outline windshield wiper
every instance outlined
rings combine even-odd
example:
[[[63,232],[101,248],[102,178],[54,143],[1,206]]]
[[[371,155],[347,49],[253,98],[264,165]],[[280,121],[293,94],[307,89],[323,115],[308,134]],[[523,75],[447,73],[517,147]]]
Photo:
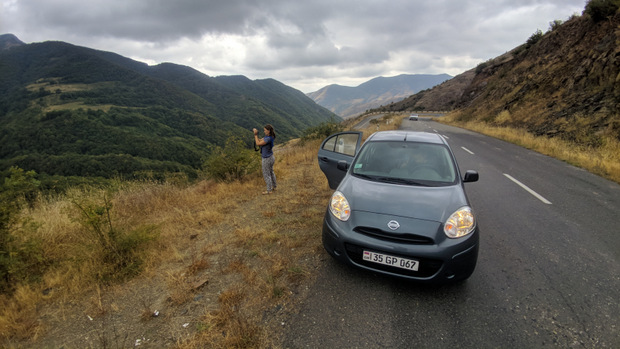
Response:
[[[374,176],[368,175],[360,173],[354,173],[356,172],[352,173],[356,176],[367,179],[372,180],[374,180],[378,177]]]
[[[354,173],[354,175],[369,180],[382,182],[396,184],[402,184],[416,186],[420,186],[429,187],[432,186],[422,182],[413,180],[396,177],[390,177],[382,176],[370,175],[359,173]]]
[[[376,180],[389,183],[400,184],[412,185],[421,186],[429,186],[427,184],[409,179],[400,178],[396,177],[375,177]]]

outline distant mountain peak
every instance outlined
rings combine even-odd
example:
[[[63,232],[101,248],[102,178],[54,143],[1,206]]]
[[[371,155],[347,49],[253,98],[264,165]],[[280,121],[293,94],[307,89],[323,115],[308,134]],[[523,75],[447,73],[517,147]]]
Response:
[[[0,35],[0,51],[9,49],[12,47],[24,45],[25,43],[20,40],[13,34],[8,33],[10,34],[4,34]]]
[[[419,92],[430,88],[452,78],[452,76],[445,74],[429,75],[431,74],[401,74],[401,75],[390,77],[377,77],[363,83],[356,87],[351,87],[334,84],[326,86],[319,90],[308,94],[316,103],[326,108],[344,118],[349,118],[361,114],[367,110],[401,100]]]

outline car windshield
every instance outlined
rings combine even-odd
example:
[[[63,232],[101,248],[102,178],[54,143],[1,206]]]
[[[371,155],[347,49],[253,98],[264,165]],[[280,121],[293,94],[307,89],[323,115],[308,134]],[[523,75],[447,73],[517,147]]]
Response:
[[[363,148],[353,164],[352,174],[366,179],[398,184],[430,186],[442,186],[454,184],[456,180],[456,173],[455,166],[449,151],[446,146],[440,144],[405,142],[401,141],[397,142],[377,142],[367,143]]]

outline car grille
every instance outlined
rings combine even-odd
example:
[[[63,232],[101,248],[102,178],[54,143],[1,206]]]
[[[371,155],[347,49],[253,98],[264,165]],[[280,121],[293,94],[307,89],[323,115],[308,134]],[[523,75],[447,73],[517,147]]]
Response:
[[[374,250],[351,244],[345,244],[346,252],[350,259],[356,263],[372,269],[379,270],[401,275],[423,278],[433,276],[439,271],[442,266],[442,261],[438,260],[424,258],[420,258],[409,256],[397,255],[380,251]],[[419,261],[420,265],[418,271],[414,271],[375,263],[363,260],[363,250],[370,250],[374,252],[386,254]]]
[[[354,230],[355,232],[381,240],[399,243],[414,244],[418,244],[429,245],[434,244],[434,240],[428,237],[418,235],[414,234],[404,233],[397,233],[390,232],[375,228],[358,226]]]

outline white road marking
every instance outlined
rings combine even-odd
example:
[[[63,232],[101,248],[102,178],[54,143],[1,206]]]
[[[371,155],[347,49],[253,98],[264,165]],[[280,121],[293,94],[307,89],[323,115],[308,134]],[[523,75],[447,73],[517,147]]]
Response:
[[[461,147],[461,148],[472,155],[474,155],[474,153],[468,149],[464,147]]]
[[[527,186],[511,176],[505,173],[504,172],[504,176],[505,176],[512,181],[523,188],[524,189],[541,201],[546,204],[552,204],[552,203],[539,194],[534,191],[528,187]]]

